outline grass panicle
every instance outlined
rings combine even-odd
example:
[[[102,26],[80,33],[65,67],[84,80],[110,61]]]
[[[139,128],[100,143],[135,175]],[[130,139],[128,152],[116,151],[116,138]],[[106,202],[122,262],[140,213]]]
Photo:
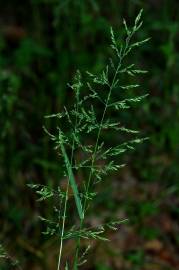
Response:
[[[64,176],[67,182],[65,188],[59,187],[57,191],[50,188],[39,185],[30,185],[36,190],[39,200],[45,200],[54,196],[59,199],[59,208],[55,207],[57,214],[57,221],[52,221],[41,218],[47,225],[47,229],[45,233],[48,235],[57,235],[60,239],[60,246],[58,264],[57,270],[62,269],[62,262],[63,244],[66,239],[76,239],[76,248],[74,256],[73,269],[77,269],[85,263],[89,247],[82,253],[80,249],[81,243],[81,239],[93,239],[107,241],[108,239],[104,236],[106,229],[116,230],[123,220],[112,221],[94,228],[86,227],[85,222],[91,204],[94,198],[98,195],[95,188],[99,182],[103,183],[105,176],[117,171],[126,165],[119,162],[121,155],[127,151],[135,149],[135,146],[148,138],[140,138],[139,131],[123,125],[120,121],[114,119],[119,118],[119,112],[130,109],[135,104],[142,101],[148,94],[139,95],[131,97],[131,92],[140,86],[136,83],[129,83],[131,78],[136,81],[138,76],[147,72],[138,68],[132,63],[128,63],[131,54],[134,50],[147,42],[149,38],[139,41],[135,41],[135,33],[140,30],[142,23],[141,19],[142,9],[135,20],[133,27],[129,27],[124,19],[123,21],[126,33],[124,41],[120,40],[111,27],[111,46],[113,53],[108,63],[98,75],[87,71],[87,79],[83,79],[78,70],[74,79],[74,83],[68,86],[73,91],[75,99],[74,103],[71,108],[64,107],[63,112],[47,116],[47,118],[56,118],[58,121],[57,133],[53,135],[45,129],[48,134],[54,142],[64,169]],[[108,132],[115,138],[120,134],[121,139],[124,132],[130,137],[128,140],[109,145],[106,141],[105,137]],[[66,226],[69,205],[73,199],[76,210],[76,217],[73,224]],[[69,262],[66,262],[65,269],[72,269]],[[130,91],[129,97],[125,97],[128,91]],[[114,113],[118,117],[111,118]]]

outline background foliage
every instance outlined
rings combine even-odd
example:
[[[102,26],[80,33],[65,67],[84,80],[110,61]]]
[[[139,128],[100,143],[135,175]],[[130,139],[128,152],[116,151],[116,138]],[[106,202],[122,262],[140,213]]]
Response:
[[[46,205],[37,203],[34,195],[25,184],[32,181],[56,186],[62,179],[62,168],[59,167],[58,158],[48,137],[43,131],[42,127],[43,123],[50,129],[56,126],[55,121],[44,119],[44,115],[59,112],[65,104],[69,104],[73,99],[72,93],[65,85],[71,81],[76,69],[97,73],[105,64],[110,35],[108,30],[111,24],[115,30],[121,25],[123,17],[130,23],[140,9],[144,7],[144,25],[139,34],[139,40],[149,36],[153,39],[137,53],[133,55],[133,61],[151,72],[144,76],[141,83],[150,95],[148,99],[142,106],[135,109],[134,113],[124,114],[124,122],[130,123],[133,128],[140,127],[150,138],[150,142],[144,144],[134,153],[125,157],[129,165],[120,174],[112,179],[112,187],[109,191],[108,184],[96,203],[98,207],[91,214],[91,219],[94,224],[102,221],[104,217],[117,213],[122,217],[129,217],[130,223],[122,226],[117,233],[111,235],[111,243],[105,247],[94,243],[95,259],[86,264],[86,269],[152,269],[176,269],[179,265],[179,259],[177,253],[179,246],[178,232],[179,228],[177,222],[179,213],[178,209],[179,203],[178,197],[179,189],[178,179],[179,173],[178,163],[179,157],[178,146],[179,131],[178,124],[179,110],[177,105],[179,100],[178,84],[179,56],[178,50],[179,6],[178,1],[160,0],[156,1],[130,0],[123,1],[115,0],[108,1],[100,0],[66,0],[61,1],[53,0],[29,0],[22,3],[16,0],[1,2],[0,35],[0,115],[1,137],[0,152],[1,201],[0,239],[8,252],[6,263],[1,262],[3,269],[11,269],[18,259],[23,269],[55,269],[57,250],[56,239],[50,240],[41,235],[42,225],[39,221],[38,215],[51,216],[53,211]],[[67,243],[67,250],[71,249],[73,243]],[[10,260],[11,266],[7,268]],[[129,238],[131,243],[129,247]]]

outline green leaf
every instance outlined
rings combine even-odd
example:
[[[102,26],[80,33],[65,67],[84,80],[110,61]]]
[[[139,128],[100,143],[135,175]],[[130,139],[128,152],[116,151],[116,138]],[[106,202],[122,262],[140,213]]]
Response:
[[[69,179],[70,184],[73,191],[76,204],[76,205],[80,219],[82,219],[84,218],[84,214],[82,208],[82,206],[79,194],[77,185],[73,173],[70,162],[67,155],[63,142],[61,135],[59,130],[59,141],[62,153],[64,158],[65,164],[67,171]]]

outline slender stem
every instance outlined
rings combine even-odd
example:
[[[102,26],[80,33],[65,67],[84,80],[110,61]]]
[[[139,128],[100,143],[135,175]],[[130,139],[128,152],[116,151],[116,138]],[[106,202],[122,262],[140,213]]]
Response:
[[[92,157],[91,168],[88,181],[86,190],[86,194],[84,202],[84,213],[86,210],[87,198],[87,194],[88,194],[91,182],[92,176],[92,169],[94,166],[95,161],[96,157],[96,154],[100,137],[103,123],[106,113],[110,99],[114,85],[118,71],[121,65],[121,59],[118,65],[113,78],[111,85],[110,84],[108,95],[106,101],[105,106],[100,123],[100,124],[99,128],[95,145],[94,151]]]
[[[62,255],[63,243],[63,239],[65,227],[66,214],[68,198],[69,188],[70,183],[69,181],[69,177],[67,181],[67,186],[65,195],[65,199],[63,215],[62,220],[63,218],[62,225],[60,240],[60,246],[58,259],[58,263],[57,270],[60,270],[61,261]],[[73,137],[72,149],[71,153],[71,157],[70,162],[72,167],[73,158],[74,154],[75,140]],[[79,104],[78,106],[79,101],[77,96],[77,98],[76,114],[75,123],[75,129],[76,131],[77,121],[77,115],[79,108]]]
[[[58,263],[57,270],[60,270],[61,260],[62,255],[63,243],[64,230],[65,226],[66,215],[67,203],[68,199],[69,185],[69,181],[68,179],[67,186],[65,197],[65,201],[63,215],[62,219],[63,219],[62,223],[62,227],[60,239],[60,247],[59,254]]]
[[[111,85],[109,86],[109,90],[105,105],[105,106],[101,119],[99,128],[95,145],[93,154],[92,155],[91,169],[90,172],[85,193],[86,193],[84,201],[83,210],[84,214],[84,218],[80,220],[80,231],[82,228],[84,223],[85,213],[87,209],[87,195],[89,191],[91,183],[92,175],[92,169],[94,166],[95,161],[96,157],[96,154],[100,137],[103,123],[105,117],[109,102],[112,92],[119,69],[121,66],[122,57],[121,57],[118,65],[115,72]],[[77,270],[78,268],[77,264],[78,260],[80,244],[81,239],[78,236],[77,243],[75,256],[74,263],[74,270]]]
[[[111,85],[109,86],[109,90],[105,105],[105,106],[100,123],[100,124],[99,128],[95,145],[94,151],[92,155],[91,169],[90,172],[88,181],[86,190],[86,194],[84,202],[84,208],[83,206],[84,212],[88,209],[86,209],[87,199],[87,195],[89,191],[90,186],[92,177],[92,169],[94,166],[95,161],[96,157],[97,147],[98,149],[98,144],[101,133],[103,123],[105,116],[109,103],[111,97],[112,91],[114,87],[117,75],[122,63],[122,61],[126,55],[126,52],[129,45],[130,40],[133,34],[133,31],[126,40],[126,45],[123,51],[123,53],[120,57],[118,65],[115,71]]]

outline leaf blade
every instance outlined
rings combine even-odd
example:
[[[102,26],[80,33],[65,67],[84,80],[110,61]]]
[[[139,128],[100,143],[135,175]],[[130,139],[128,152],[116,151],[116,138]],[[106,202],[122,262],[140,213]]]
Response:
[[[80,219],[83,219],[84,215],[82,208],[82,206],[81,202],[77,185],[73,173],[70,162],[67,155],[63,142],[63,141],[60,137],[60,140],[59,140],[62,153],[64,158],[65,164],[67,171],[69,179],[70,184],[73,191],[76,205]]]

